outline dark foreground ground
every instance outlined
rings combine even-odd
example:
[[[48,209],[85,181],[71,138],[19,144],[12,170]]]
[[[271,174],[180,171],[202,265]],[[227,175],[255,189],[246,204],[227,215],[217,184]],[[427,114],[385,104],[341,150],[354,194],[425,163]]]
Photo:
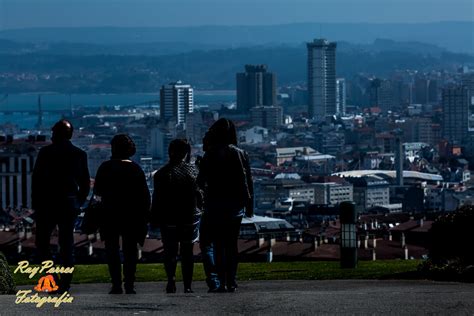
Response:
[[[426,281],[391,281],[340,280],[336,281],[253,281],[241,282],[237,293],[208,294],[204,282],[197,282],[194,286],[195,294],[164,294],[164,282],[154,283],[137,283],[137,295],[108,295],[109,284],[87,284],[75,285],[71,292],[75,299],[71,304],[63,304],[57,309],[48,304],[38,309],[32,304],[15,305],[15,295],[0,296],[0,315],[33,315],[37,314],[49,315],[53,313],[67,315],[230,315],[246,314],[259,315],[265,314],[282,315],[351,314],[365,315],[370,314],[407,314],[474,315],[474,284],[436,282]],[[31,289],[22,285],[21,289]],[[182,291],[181,284],[177,290]]]

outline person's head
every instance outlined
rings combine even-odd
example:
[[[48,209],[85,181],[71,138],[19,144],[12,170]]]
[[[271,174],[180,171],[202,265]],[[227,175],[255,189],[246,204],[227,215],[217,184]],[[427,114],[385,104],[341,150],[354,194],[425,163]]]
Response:
[[[67,120],[63,119],[55,123],[55,124],[52,128],[52,135],[51,140],[52,138],[53,143],[58,142],[66,141],[71,139],[73,134],[73,127],[71,123]]]
[[[202,141],[203,145],[203,150],[204,152],[209,151],[212,146],[214,142],[212,138],[212,131],[210,130],[205,133],[205,134]]]
[[[136,148],[135,144],[131,138],[128,135],[124,134],[119,134],[115,136],[114,136],[111,142],[112,158],[115,159],[128,159],[133,156],[136,152]]]
[[[209,129],[210,139],[211,143],[210,146],[217,145],[237,145],[237,134],[235,126],[232,121],[225,118],[221,118],[214,123]]]
[[[186,139],[174,139],[174,140],[170,142],[169,146],[168,151],[170,162],[180,162],[184,160],[188,162],[190,161],[190,154],[191,148],[189,144]]]

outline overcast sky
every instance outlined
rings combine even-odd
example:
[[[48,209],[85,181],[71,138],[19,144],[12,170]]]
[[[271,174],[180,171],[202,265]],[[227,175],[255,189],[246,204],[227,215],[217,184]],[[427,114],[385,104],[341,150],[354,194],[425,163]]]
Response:
[[[277,24],[301,22],[429,22],[440,21],[474,21],[474,0],[0,0],[0,29],[35,27],[51,27],[63,26],[67,27],[88,26],[178,26],[203,25],[240,25]]]

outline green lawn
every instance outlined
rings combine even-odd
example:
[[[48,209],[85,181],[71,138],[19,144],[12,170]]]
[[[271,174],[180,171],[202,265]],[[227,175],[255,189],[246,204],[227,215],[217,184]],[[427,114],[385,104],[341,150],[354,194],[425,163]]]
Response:
[[[324,261],[306,262],[284,262],[262,263],[239,263],[238,280],[317,280],[340,279],[386,279],[409,278],[416,277],[416,270],[421,261],[419,260],[389,260],[385,261],[360,261],[357,269],[341,269],[339,262],[328,262]],[[95,265],[77,265],[74,274],[73,283],[105,283],[109,282],[109,277],[107,265],[103,264]],[[137,268],[137,281],[142,282],[165,281],[166,278],[163,264],[158,263],[156,264],[139,264]],[[28,279],[28,275],[14,274],[14,278],[17,285],[26,285],[35,284],[40,276],[36,276],[32,279]],[[203,268],[201,263],[195,263],[194,280],[200,281],[205,279]],[[180,278],[180,268],[178,267],[177,277]],[[12,272],[17,267],[13,266],[11,268]]]

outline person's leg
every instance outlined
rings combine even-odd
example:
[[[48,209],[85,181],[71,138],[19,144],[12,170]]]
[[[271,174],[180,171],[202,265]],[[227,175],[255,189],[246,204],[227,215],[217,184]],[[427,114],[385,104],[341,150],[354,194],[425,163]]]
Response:
[[[112,287],[111,294],[120,293],[122,290],[122,273],[120,255],[119,234],[117,233],[108,232],[105,241],[105,247],[108,267],[112,283]]]
[[[136,270],[138,255],[137,242],[135,236],[131,236],[127,234],[122,235],[122,245],[124,261],[124,284],[125,290],[127,294],[135,294],[134,286]]]
[[[180,232],[180,248],[181,264],[182,272],[184,287],[185,292],[192,292],[191,287],[193,274],[194,264],[194,256],[193,251],[194,245],[192,241],[194,233],[194,227],[191,225],[187,226],[184,226]]]
[[[183,281],[185,290],[191,290],[192,279],[193,275],[194,264],[193,243],[189,242],[180,242],[180,250],[182,269]]]
[[[213,225],[212,229],[214,235],[213,242],[215,250],[215,261],[216,271],[218,276],[219,282],[219,289],[225,289],[226,285],[226,259],[227,261],[226,254],[226,243],[225,239],[227,234],[226,231],[228,225],[226,221],[222,221],[217,225]]]
[[[50,242],[52,233],[57,224],[56,219],[58,218],[55,216],[47,216],[43,213],[41,213],[36,215],[36,231],[35,236],[36,254],[36,258],[38,265],[45,261],[53,260],[53,256],[51,252]],[[55,280],[56,285],[60,284],[59,274],[53,274],[54,282]]]
[[[226,243],[225,248],[226,265],[225,269],[226,279],[226,283],[228,291],[235,291],[237,286],[236,279],[236,275],[238,264],[238,239],[240,231],[240,227],[242,219],[242,217],[238,217],[231,220],[227,234],[228,234],[225,239]]]
[[[62,216],[58,224],[58,243],[60,248],[59,255],[60,259],[60,263],[65,267],[69,267],[70,268],[74,267],[74,225],[76,217],[72,214],[67,213]],[[71,283],[73,274],[60,274],[60,291],[68,291]]]
[[[176,293],[175,276],[177,263],[178,247],[178,242],[176,234],[176,227],[162,226],[161,230],[163,246],[164,250],[164,263],[165,269],[167,276],[168,281],[166,289],[167,293]]]
[[[204,271],[206,275],[206,282],[208,286],[210,291],[217,289],[220,285],[217,273],[215,261],[215,249],[214,245],[212,241],[212,236],[211,227],[209,222],[209,218],[204,214],[201,219],[200,226],[199,244],[200,248]]]
[[[50,246],[50,241],[51,235],[56,225],[56,221],[52,218],[48,218],[43,214],[39,214],[36,219],[36,226],[35,243],[37,251],[37,256],[38,264],[46,260],[52,260],[52,256]]]

